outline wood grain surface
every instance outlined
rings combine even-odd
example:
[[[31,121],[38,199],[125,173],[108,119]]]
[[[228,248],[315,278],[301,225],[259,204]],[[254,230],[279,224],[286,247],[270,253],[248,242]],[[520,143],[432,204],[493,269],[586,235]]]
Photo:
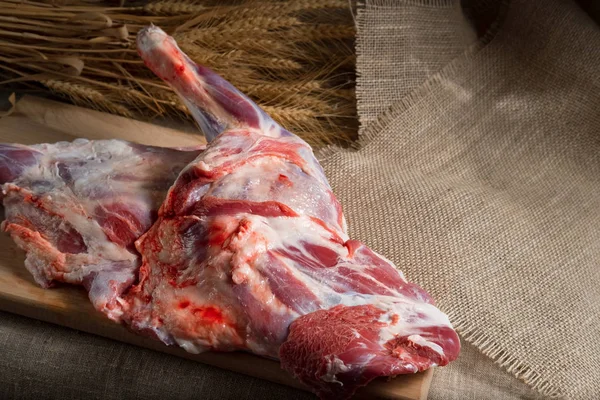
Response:
[[[93,309],[83,289],[66,285],[50,289],[43,289],[36,285],[24,265],[24,255],[5,233],[0,233],[0,309],[14,313],[163,352],[267,380],[306,390],[304,386],[280,368],[278,363],[246,353],[218,353],[212,352],[196,355],[188,353],[179,348],[166,346],[156,341],[135,335],[122,326],[112,322]],[[10,116],[0,119],[0,142],[31,144],[49,142],[70,141],[78,137],[93,139],[104,139],[117,138],[152,145],[177,147],[194,145],[205,142],[201,135],[154,125],[30,96],[25,96],[17,104],[16,110]],[[426,400],[433,370],[423,373],[399,376],[393,379],[380,379],[359,390],[356,398],[375,399]]]

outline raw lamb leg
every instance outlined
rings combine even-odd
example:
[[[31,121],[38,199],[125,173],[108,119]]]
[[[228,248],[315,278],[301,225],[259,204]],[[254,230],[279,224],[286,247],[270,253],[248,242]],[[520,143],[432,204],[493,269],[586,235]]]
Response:
[[[341,208],[308,144],[280,127],[250,100],[213,72],[195,64],[179,50],[174,40],[156,27],[149,27],[138,35],[138,49],[147,66],[174,88],[182,97],[211,141],[206,150],[183,170],[170,190],[153,227],[135,243],[142,256],[139,284],[129,292],[126,320],[136,330],[158,337],[166,343],[176,343],[192,353],[210,350],[244,350],[281,360],[282,367],[308,385],[322,398],[348,398],[359,387],[378,377],[417,372],[455,360],[459,351],[459,340],[445,315],[434,306],[431,298],[422,288],[408,282],[392,263],[363,244],[349,239]]]
[[[38,284],[46,288],[56,282],[84,285],[95,308],[114,320],[119,320],[122,313],[120,296],[134,281],[139,263],[139,255],[132,244],[152,225],[157,216],[157,211],[171,185],[182,168],[199,154],[199,149],[186,151],[145,146],[116,140],[94,141],[79,139],[71,143],[64,142],[29,146],[0,144],[0,180],[6,219],[1,226],[27,254],[25,264]]]

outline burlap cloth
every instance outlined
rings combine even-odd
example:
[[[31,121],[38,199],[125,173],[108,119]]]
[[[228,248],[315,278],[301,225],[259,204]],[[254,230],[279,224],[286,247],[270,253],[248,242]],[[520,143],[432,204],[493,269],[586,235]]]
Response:
[[[426,0],[377,0],[359,6],[358,67],[359,79],[358,98],[362,130],[357,149],[329,149],[319,155],[348,217],[352,234],[395,261],[407,276],[431,292],[463,336],[463,351],[456,362],[435,372],[430,399],[493,399],[542,397],[539,393],[577,399],[596,399],[600,391],[600,117],[600,28],[589,15],[600,10],[599,2],[576,3],[556,0],[462,1]],[[143,349],[0,312],[0,398],[113,399],[310,399],[307,393]]]
[[[514,0],[510,2],[469,2],[469,12],[463,12],[459,1],[427,0],[370,0],[361,6],[358,18],[358,107],[362,125],[360,143],[351,150],[330,149],[325,153],[323,165],[348,218],[352,237],[363,240],[393,261],[413,280],[431,292],[466,341],[544,395],[585,399],[600,397],[600,28],[576,2],[552,0]]]

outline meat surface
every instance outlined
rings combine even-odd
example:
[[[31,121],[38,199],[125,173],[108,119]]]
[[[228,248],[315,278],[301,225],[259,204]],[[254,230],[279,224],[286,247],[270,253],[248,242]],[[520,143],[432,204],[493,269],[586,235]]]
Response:
[[[135,280],[140,261],[133,243],[148,230],[157,217],[157,211],[165,197],[168,189],[184,166],[200,153],[199,149],[187,151],[146,146],[116,140],[92,141],[78,139],[71,143],[64,142],[29,146],[0,144],[0,179],[5,216],[2,227],[26,253],[25,265],[39,285],[47,288],[57,282],[83,285],[88,291],[89,297],[95,308],[117,321],[122,317],[121,296]]]
[[[281,366],[314,390],[322,398],[342,399],[351,397],[357,388],[376,378],[416,372],[447,363],[458,357],[460,342],[449,321],[424,290],[408,281],[392,262],[349,237],[341,207],[309,145],[277,124],[247,97],[209,69],[194,64],[162,30],[153,26],[139,32],[138,49],[145,63],[181,96],[211,143],[204,149],[166,149],[112,140],[33,145],[0,145],[0,180],[6,218],[2,226],[27,254],[25,265],[40,285],[47,287],[58,281],[85,286],[95,307],[112,319],[126,324],[135,331],[181,347],[190,352],[243,350],[281,361]]]
[[[149,27],[138,35],[138,49],[147,66],[173,87],[184,100],[211,142],[205,150],[180,173],[160,209],[158,220],[135,244],[142,257],[139,283],[128,293],[124,319],[135,330],[158,338],[168,344],[178,344],[189,352],[243,350],[281,360],[282,367],[312,388],[321,398],[346,398],[376,377],[412,373],[455,360],[459,351],[459,341],[446,316],[434,306],[431,298],[422,288],[408,282],[392,263],[363,244],[349,239],[341,208],[308,144],[279,126],[250,100],[213,72],[195,64],[180,51],[173,39],[156,27]]]

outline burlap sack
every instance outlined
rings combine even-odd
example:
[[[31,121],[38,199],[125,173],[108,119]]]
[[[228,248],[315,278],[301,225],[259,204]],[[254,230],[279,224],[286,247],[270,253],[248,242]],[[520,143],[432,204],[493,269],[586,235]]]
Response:
[[[328,177],[346,212],[352,237],[359,238],[397,263],[407,276],[431,292],[465,340],[544,395],[583,399],[596,398],[600,392],[600,163],[600,28],[575,2],[554,0],[517,0],[501,4],[486,33],[461,53],[456,49],[473,38],[465,27],[473,17],[461,18],[453,8],[458,2],[435,0],[371,0],[363,5],[358,16],[358,98],[362,129],[358,149],[328,149],[320,154]],[[424,48],[406,45],[420,28],[429,41],[419,41]],[[439,69],[427,78],[414,72],[415,68]],[[407,28],[407,17],[414,28]]]

